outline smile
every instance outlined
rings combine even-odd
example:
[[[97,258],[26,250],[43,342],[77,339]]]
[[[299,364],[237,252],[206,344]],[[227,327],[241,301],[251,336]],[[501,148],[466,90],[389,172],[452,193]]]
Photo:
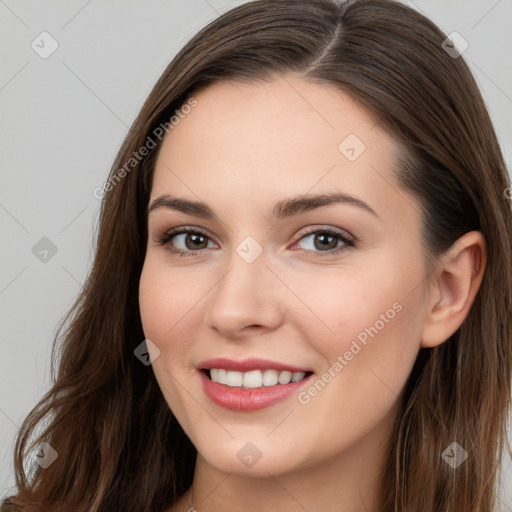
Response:
[[[201,378],[205,394],[212,402],[224,408],[236,411],[252,411],[262,409],[273,405],[296,393],[313,374],[313,372],[305,369],[297,368],[269,361],[252,359],[240,362],[224,359],[216,359],[203,362],[198,372]]]
[[[297,382],[305,378],[306,372],[277,371],[272,369],[264,370],[255,370],[247,372],[233,371],[222,369],[213,368],[206,372],[213,382],[226,385],[230,387],[249,388],[258,388],[277,385],[285,385],[291,382]]]

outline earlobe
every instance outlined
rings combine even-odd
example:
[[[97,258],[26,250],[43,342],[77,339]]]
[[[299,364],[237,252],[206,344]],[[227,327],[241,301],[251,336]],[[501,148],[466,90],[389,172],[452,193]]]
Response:
[[[483,235],[477,231],[472,231],[465,234],[457,240],[447,252],[440,257],[435,271],[431,274],[429,286],[429,297],[420,344],[421,348],[432,348],[441,344],[456,332],[467,316],[470,310],[482,281],[487,259],[486,244]]]

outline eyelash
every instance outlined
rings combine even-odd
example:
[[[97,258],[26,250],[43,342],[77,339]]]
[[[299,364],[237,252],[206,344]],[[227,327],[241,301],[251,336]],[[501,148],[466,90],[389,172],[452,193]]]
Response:
[[[314,251],[304,250],[305,252],[310,253],[315,257],[322,257],[331,256],[337,254],[348,247],[355,247],[356,243],[356,239],[347,237],[337,230],[327,227],[303,233],[297,243],[299,242],[308,236],[315,234],[326,234],[338,238],[344,244],[336,248],[325,251]],[[204,232],[196,228],[176,228],[168,231],[158,238],[157,243],[160,246],[167,246],[172,239],[173,238],[178,235],[187,233],[200,235],[209,239],[208,235]],[[195,257],[194,253],[201,251],[205,249],[200,249],[196,251],[187,250],[187,251],[167,247],[166,249],[170,254],[182,257]]]

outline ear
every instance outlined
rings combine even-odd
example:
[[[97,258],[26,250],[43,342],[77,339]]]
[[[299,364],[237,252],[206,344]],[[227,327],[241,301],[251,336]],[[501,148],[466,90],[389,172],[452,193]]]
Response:
[[[477,292],[481,284],[487,260],[486,244],[482,234],[477,231],[472,231],[465,234],[456,241],[449,250],[440,257],[435,269],[429,277],[429,294],[425,319],[420,344],[421,348],[430,348],[440,345],[450,337],[459,328],[466,317],[474,301]]]

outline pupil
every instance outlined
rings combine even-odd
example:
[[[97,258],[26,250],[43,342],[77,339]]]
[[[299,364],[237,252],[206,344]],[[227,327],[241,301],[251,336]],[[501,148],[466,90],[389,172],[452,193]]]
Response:
[[[315,239],[315,244],[316,248],[325,248],[334,242],[334,245],[330,248],[336,248],[337,242],[336,238],[334,236],[325,234],[319,234]],[[205,241],[203,240],[201,243],[201,239],[205,239],[204,238],[203,235],[193,234],[189,234],[186,240],[188,241],[189,237],[193,241],[193,245],[195,244],[196,249],[198,247],[197,243],[204,245]],[[319,244],[317,244],[317,240],[321,240]],[[188,243],[186,243],[188,249],[190,248]]]
[[[321,234],[319,235],[318,235],[317,239],[322,240],[322,241],[318,247],[316,243],[315,244],[316,248],[326,248],[329,244],[328,239],[331,239],[331,242],[334,241],[334,246],[330,248],[335,248],[337,244],[337,241],[334,236],[329,235],[325,234]]]
[[[189,240],[189,236],[192,239],[193,243],[193,244],[199,241],[199,243],[201,243],[200,239],[205,237],[202,236],[204,235],[193,234],[189,234],[187,238],[186,237],[186,241]],[[186,243],[188,249],[193,248],[191,249],[198,248],[198,246],[197,245],[193,245],[193,247],[189,247],[189,245],[190,244]],[[204,240],[203,243],[204,245]],[[202,248],[204,247],[199,247]]]

